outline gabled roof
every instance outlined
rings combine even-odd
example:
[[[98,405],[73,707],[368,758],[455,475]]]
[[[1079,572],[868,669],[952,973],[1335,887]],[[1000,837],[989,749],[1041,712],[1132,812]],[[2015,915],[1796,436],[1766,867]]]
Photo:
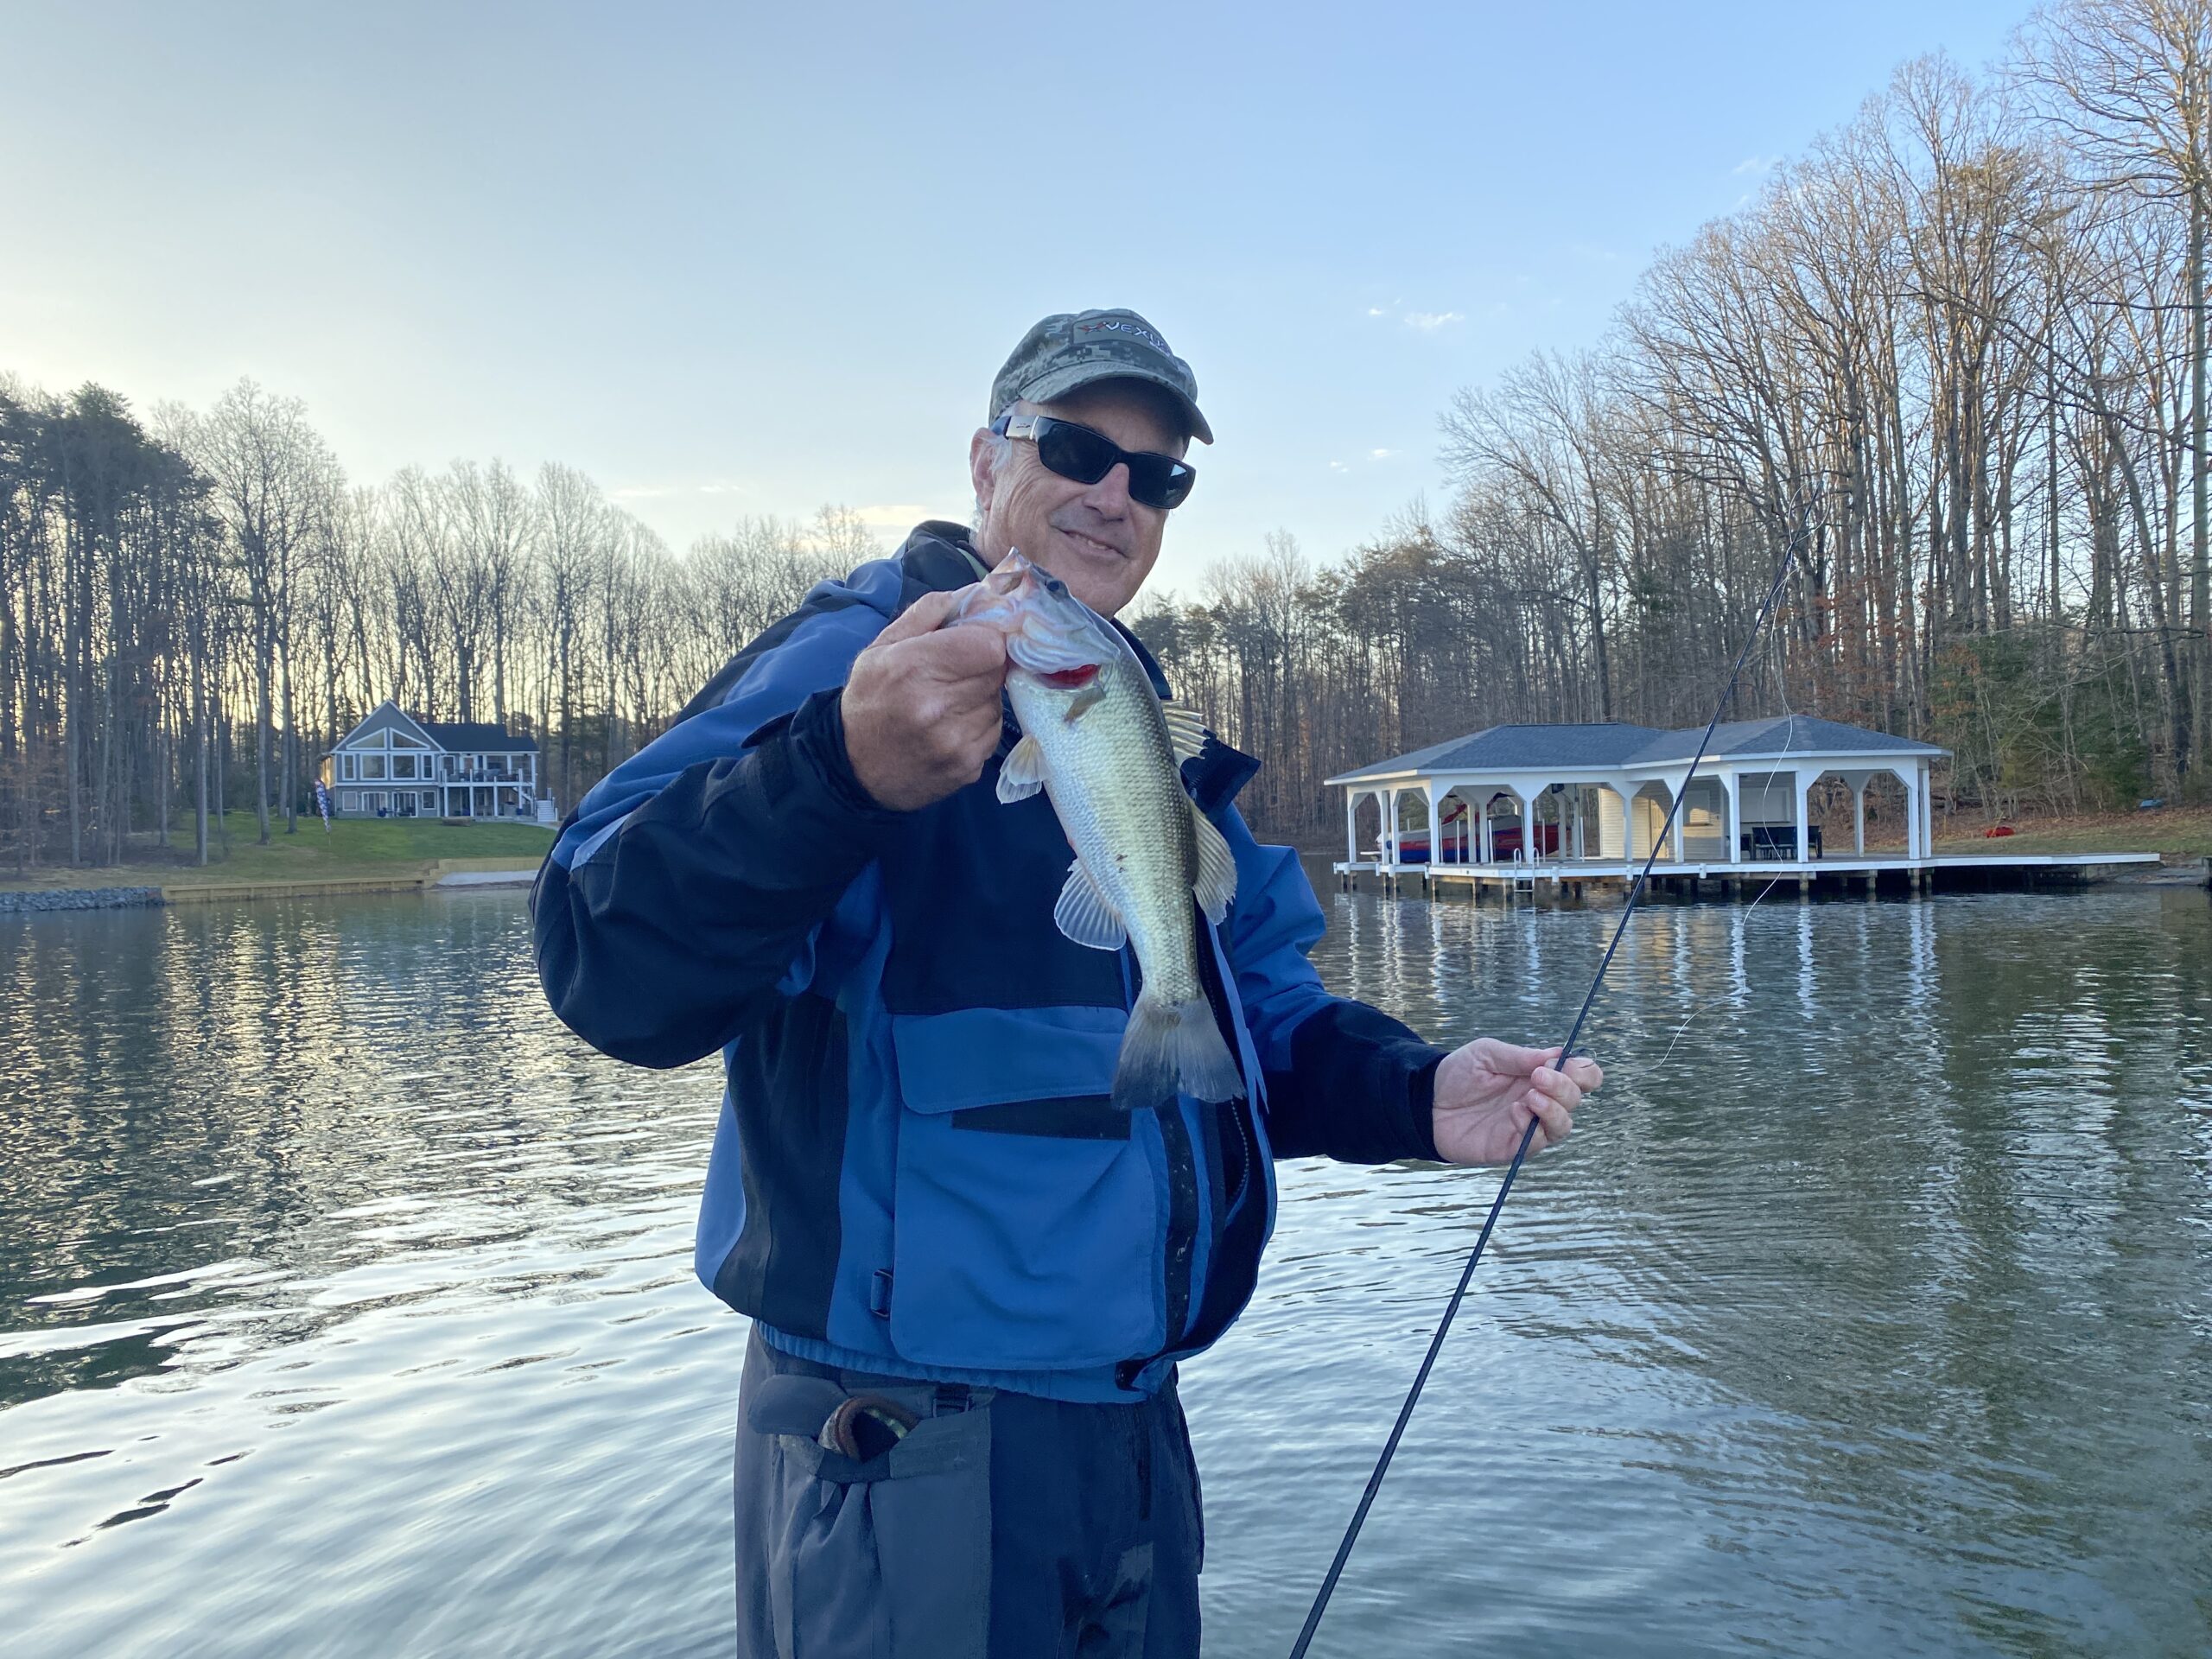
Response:
[[[389,715],[391,718],[383,724],[404,723],[426,741],[435,741],[422,722],[398,708],[391,700],[386,699],[371,710],[353,728],[338,739],[333,749],[342,748],[366,729],[379,724],[380,717]]]
[[[1704,733],[1703,727],[1666,730],[1624,722],[1500,725],[1329,778],[1329,785],[1352,785],[1396,777],[1463,772],[1512,772],[1637,769],[1691,760]],[[1835,721],[1804,715],[1786,715],[1756,721],[1725,722],[1715,728],[1707,759],[1784,760],[1792,754],[1834,753],[1922,757],[1948,754],[1941,747]]]
[[[439,747],[448,751],[487,752],[499,753],[535,752],[539,747],[534,738],[510,734],[500,725],[481,722],[435,722],[416,721]]]
[[[535,753],[539,747],[532,737],[512,734],[498,724],[481,722],[436,722],[422,720],[400,709],[388,698],[369,712],[358,724],[337,741],[333,752],[345,747],[366,729],[395,724],[404,725],[432,747],[447,752],[506,753]]]

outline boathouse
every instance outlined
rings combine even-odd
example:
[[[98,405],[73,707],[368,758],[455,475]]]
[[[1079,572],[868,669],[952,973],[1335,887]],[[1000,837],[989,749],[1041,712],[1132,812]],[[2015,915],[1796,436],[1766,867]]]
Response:
[[[1948,750],[1828,719],[1787,715],[1718,725],[1694,779],[1684,779],[1705,728],[1667,730],[1621,722],[1500,725],[1327,779],[1345,791],[1346,859],[1335,868],[1344,880],[1371,871],[1394,887],[1403,876],[1418,876],[1427,887],[1457,880],[1532,892],[1539,882],[1579,893],[1583,882],[1629,880],[1658,846],[1654,876],[1695,888],[1701,880],[1795,875],[1806,891],[1820,878],[1863,879],[1870,892],[1883,876],[1900,876],[1916,889],[1938,868],[2081,867],[2155,861],[2155,855],[1935,856],[1930,768]],[[1849,792],[1850,816],[1831,836],[1817,820],[1812,803],[1836,784]],[[1887,795],[1870,836],[1870,789]],[[1685,796],[1671,830],[1667,826],[1676,789]]]
[[[387,699],[346,735],[322,760],[320,776],[330,796],[333,816],[344,817],[412,817],[554,820],[553,803],[539,798],[537,745],[532,737],[512,734],[500,725],[480,722],[442,722],[416,719]]]
[[[1704,729],[1662,730],[1624,722],[1501,725],[1331,778],[1328,784],[1346,790],[1347,859],[1362,862],[1357,820],[1363,802],[1377,804],[1377,840],[1371,858],[1395,864],[1640,861],[1650,853]],[[1793,715],[1719,725],[1687,791],[1676,833],[1661,850],[1662,861],[1722,865],[1807,862],[1827,852],[1808,814],[1808,798],[1821,779],[1834,777],[1848,787],[1853,803],[1851,852],[1865,854],[1866,787],[1877,777],[1893,777],[1903,788],[1904,856],[1926,857],[1933,838],[1929,810],[1930,765],[1948,752],[1929,745],[1824,719]],[[1404,827],[1408,794],[1422,802],[1418,838]]]

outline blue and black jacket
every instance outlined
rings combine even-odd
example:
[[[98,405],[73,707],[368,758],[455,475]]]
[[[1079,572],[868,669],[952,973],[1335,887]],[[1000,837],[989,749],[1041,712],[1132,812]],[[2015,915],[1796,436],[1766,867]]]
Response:
[[[1323,1154],[1357,1163],[1435,1155],[1429,1108],[1439,1052],[1374,1009],[1326,995],[1306,957],[1324,920],[1294,851],[1257,843],[1231,803],[1257,763],[1212,740],[1183,770],[1193,797],[1226,836],[1237,863],[1237,896],[1217,929],[1192,912],[1214,1013],[1247,1075],[1247,1100],[1116,1111],[1108,1095],[1136,980],[1135,957],[1072,944],[1051,920],[1071,853],[1046,798],[1000,804],[995,760],[979,782],[914,813],[880,809],[858,784],[845,753],[838,696],[855,656],[921,593],[966,586],[981,568],[958,526],[921,525],[896,555],[824,585],[731,661],[668,731],[590,791],[557,840],[532,893],[537,969],[555,1012],[582,1037],[619,1060],[666,1068],[721,1050],[728,1084],[702,1197],[696,1259],[701,1280],[785,1351],[832,1364],[1082,1400],[1127,1399],[1155,1388],[1169,1363],[1215,1341],[1248,1302],[1274,1211],[1271,1158]]]

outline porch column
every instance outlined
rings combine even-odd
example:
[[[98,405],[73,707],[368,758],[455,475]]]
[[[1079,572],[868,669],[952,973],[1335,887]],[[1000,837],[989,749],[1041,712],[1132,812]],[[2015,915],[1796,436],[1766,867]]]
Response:
[[[1494,849],[1491,821],[1491,801],[1495,791],[1493,786],[1486,783],[1478,786],[1481,798],[1478,817],[1478,832],[1481,861],[1486,865],[1494,861]]]
[[[1443,796],[1450,791],[1448,785],[1440,789],[1433,780],[1422,788],[1427,803],[1429,830],[1429,847],[1428,867],[1432,872],[1444,863],[1444,829],[1441,819],[1440,804]]]
[[[1347,836],[1347,864],[1357,862],[1357,810],[1362,792],[1347,788],[1345,802],[1345,823]]]
[[[1793,773],[1796,804],[1796,861],[1801,865],[1809,861],[1809,842],[1808,817],[1809,789],[1815,779],[1802,766]]]
[[[1916,766],[1909,772],[1903,768],[1893,769],[1893,775],[1897,777],[1904,790],[1908,858],[1917,859],[1923,856],[1922,820],[1923,793],[1919,783],[1920,770]]]
[[[1386,862],[1394,866],[1399,862],[1398,850],[1399,836],[1398,789],[1394,785],[1386,791],[1383,848],[1386,854]]]
[[[1863,855],[1865,852],[1865,798],[1866,780],[1862,779],[1853,786],[1853,848],[1855,855]]]
[[[1739,778],[1738,768],[1731,766],[1722,778],[1725,807],[1726,860],[1731,866],[1741,861],[1740,837],[1741,834]]]

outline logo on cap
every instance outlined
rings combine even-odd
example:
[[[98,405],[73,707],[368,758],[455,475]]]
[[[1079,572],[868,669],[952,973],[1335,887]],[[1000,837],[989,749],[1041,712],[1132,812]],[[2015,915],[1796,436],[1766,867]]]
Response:
[[[1149,329],[1132,320],[1110,318],[1074,323],[1071,327],[1071,340],[1080,344],[1089,338],[1103,334],[1118,334],[1134,337],[1164,354],[1172,355],[1165,341]]]

